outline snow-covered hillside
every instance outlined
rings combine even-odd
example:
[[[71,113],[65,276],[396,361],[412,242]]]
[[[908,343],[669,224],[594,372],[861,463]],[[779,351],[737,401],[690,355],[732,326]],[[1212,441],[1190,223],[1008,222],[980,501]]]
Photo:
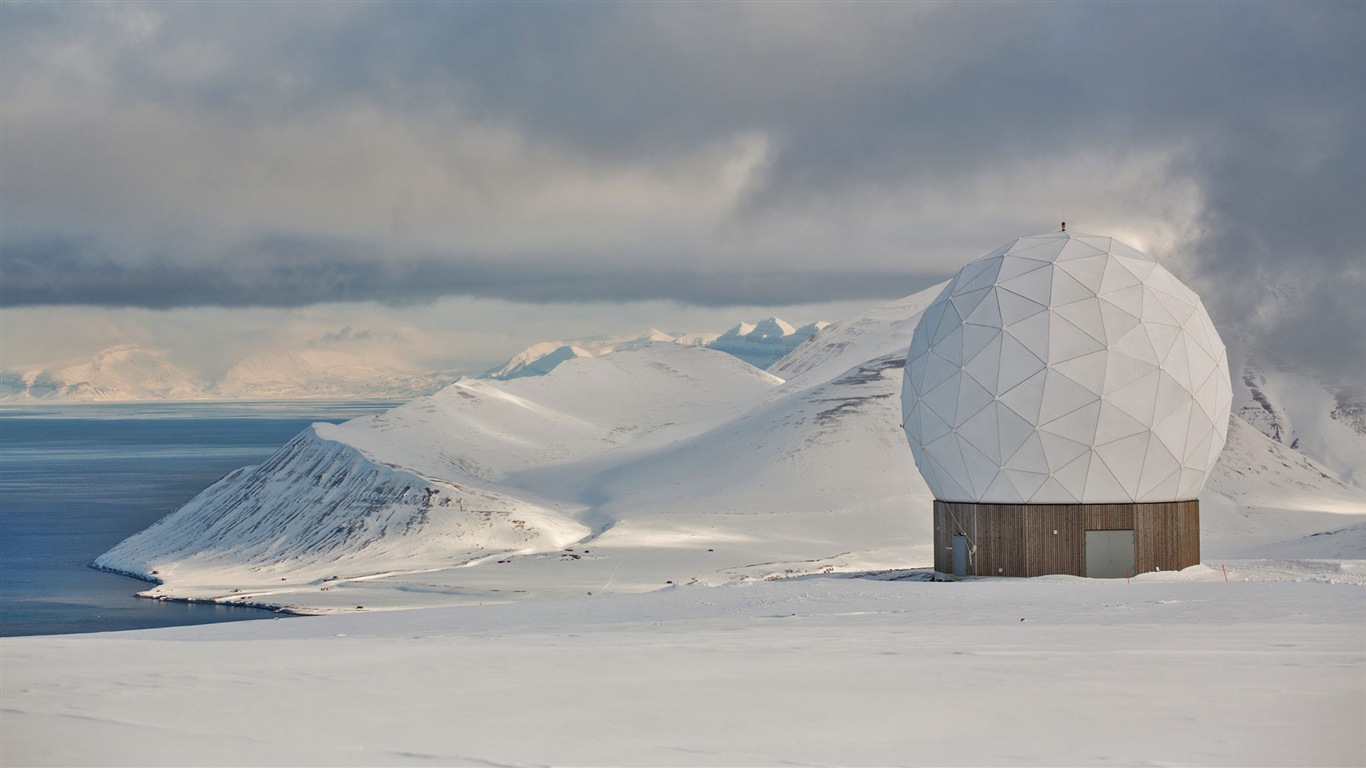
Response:
[[[1241,374],[1234,376],[1234,413],[1272,439],[1307,455],[1332,469],[1345,480],[1366,488],[1366,389],[1329,386],[1307,374],[1280,370],[1250,359],[1242,365]]]
[[[899,397],[905,353],[917,318],[938,287],[825,328],[772,367],[785,381],[714,350],[659,342],[594,357],[571,357],[543,375],[505,380],[465,380],[385,414],[333,426],[315,425],[262,466],[234,473],[153,528],[121,544],[99,559],[100,566],[163,580],[155,595],[290,606],[305,611],[353,610],[356,605],[414,606],[495,601],[544,595],[647,591],[671,582],[726,583],[796,574],[921,566],[930,563],[930,494],[916,469],[899,425]],[[1364,536],[1318,535],[1366,523],[1366,491],[1341,481],[1334,472],[1234,420],[1229,445],[1202,500],[1205,554],[1218,557],[1269,556],[1282,544],[1300,557],[1366,555]]]
[[[88,401],[169,400],[203,399],[205,383],[168,361],[162,352],[142,349],[134,345],[120,345],[103,350],[89,360],[23,371],[0,371],[0,400],[55,399]]]

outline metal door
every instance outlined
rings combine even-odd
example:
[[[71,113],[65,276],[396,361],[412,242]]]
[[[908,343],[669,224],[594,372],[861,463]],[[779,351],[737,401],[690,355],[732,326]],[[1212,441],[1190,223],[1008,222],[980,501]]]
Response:
[[[957,577],[962,577],[967,575],[968,571],[968,549],[966,537],[962,535],[955,535],[953,538],[953,575]]]
[[[1085,531],[1085,554],[1086,576],[1092,578],[1117,578],[1126,577],[1133,574],[1135,558],[1134,537],[1134,530]]]

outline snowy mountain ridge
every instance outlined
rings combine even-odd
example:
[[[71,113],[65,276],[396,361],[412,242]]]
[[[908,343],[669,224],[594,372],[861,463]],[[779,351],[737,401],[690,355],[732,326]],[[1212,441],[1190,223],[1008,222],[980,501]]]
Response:
[[[544,375],[509,379],[467,379],[381,415],[308,430],[264,464],[231,474],[157,525],[123,542],[97,560],[100,567],[162,581],[153,596],[289,606],[304,613],[348,610],[367,604],[412,607],[590,593],[649,591],[671,582],[725,583],[805,573],[914,567],[930,563],[930,494],[916,469],[898,423],[902,368],[917,316],[939,291],[934,288],[823,329],[773,366],[787,381],[712,349],[656,341],[609,354],[568,359]],[[1219,558],[1284,546],[1304,557],[1366,545],[1366,537],[1324,535],[1366,523],[1366,491],[1235,419],[1229,445],[1202,500],[1205,556]]]
[[[1366,392],[1359,388],[1332,387],[1307,374],[1275,369],[1249,357],[1242,362],[1241,375],[1234,375],[1234,413],[1272,440],[1303,453],[1326,465],[1346,481],[1366,488]]]
[[[485,371],[481,377],[502,380],[546,374],[565,361],[577,357],[593,357],[634,349],[645,343],[658,342],[705,347],[728,353],[760,369],[766,369],[829,323],[815,322],[797,328],[776,317],[771,317],[756,324],[742,322],[722,333],[690,333],[673,336],[653,328],[640,335],[609,338],[598,337],[542,342],[526,348],[501,365]]]
[[[338,350],[310,348],[261,352],[239,361],[215,382],[204,381],[169,361],[165,352],[125,344],[104,349],[87,361],[55,364],[23,371],[0,370],[0,402],[47,401],[102,402],[293,399],[322,398],[406,400],[433,392],[455,379],[450,374],[414,372],[400,362],[370,353],[363,356]]]

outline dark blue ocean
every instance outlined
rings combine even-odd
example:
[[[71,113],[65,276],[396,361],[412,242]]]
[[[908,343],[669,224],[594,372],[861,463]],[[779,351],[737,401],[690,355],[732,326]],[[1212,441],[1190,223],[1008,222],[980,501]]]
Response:
[[[337,422],[394,407],[390,402],[293,402],[289,403],[0,406],[0,636],[108,631],[275,617],[273,613],[253,608],[154,601],[133,596],[151,584],[90,569],[90,562],[124,538],[150,525],[235,468],[260,462],[313,421]]]

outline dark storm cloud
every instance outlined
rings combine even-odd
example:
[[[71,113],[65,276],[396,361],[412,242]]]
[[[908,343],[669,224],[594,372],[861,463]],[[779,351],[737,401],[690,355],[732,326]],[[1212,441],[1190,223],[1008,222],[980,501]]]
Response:
[[[925,4],[405,4],[149,5],[157,24],[53,4],[0,7],[0,59],[6,91],[45,76],[42,52],[93,43],[113,24],[126,42],[100,48],[110,81],[101,86],[122,105],[159,105],[180,119],[219,126],[229,135],[265,124],[297,122],[326,135],[345,106],[364,105],[414,125],[447,125],[453,142],[472,124],[507,126],[527,141],[592,168],[679,161],[737,134],[760,133],[769,142],[765,163],[746,186],[727,226],[741,233],[821,220],[835,203],[852,199],[962,193],[962,180],[1035,159],[1062,168],[1090,152],[1165,152],[1174,159],[1169,173],[1194,180],[1203,202],[1198,234],[1167,260],[1201,292],[1220,326],[1259,334],[1286,361],[1366,378],[1366,355],[1343,356],[1342,337],[1366,338],[1365,247],[1366,156],[1359,142],[1366,125],[1366,5],[1360,3],[923,5]],[[426,248],[376,258],[354,238],[275,237],[279,224],[230,223],[228,246],[196,250],[172,239],[139,247],[118,240],[129,220],[78,238],[59,227],[61,194],[48,193],[57,209],[40,224],[4,222],[4,304],[75,303],[155,306],[286,305],[365,299],[404,303],[461,293],[527,300],[670,298],[707,304],[809,301],[891,295],[887,266],[822,244],[787,254],[793,269],[775,272],[772,255],[738,250],[727,268],[690,255],[710,241],[596,248],[590,240],[478,256]],[[1018,233],[1017,222],[984,221],[973,197],[953,201],[955,245],[967,259]],[[1019,208],[1075,205],[1066,188],[1021,186]],[[496,174],[479,182],[490,199],[516,199]],[[24,191],[0,181],[0,201],[9,207]],[[908,266],[897,280],[922,285],[924,267]],[[6,154],[26,151],[0,136]]]
[[[0,272],[0,307],[60,304],[167,309],[192,306],[255,307],[296,307],[328,302],[373,301],[397,305],[425,303],[445,296],[476,296],[528,302],[578,302],[668,299],[705,306],[770,305],[861,298],[897,298],[930,286],[938,276],[907,271],[888,273],[872,271],[756,272],[742,268],[713,274],[657,268],[629,272],[610,264],[593,264],[589,258],[569,267],[489,257],[450,255],[415,255],[399,260],[377,258],[364,246],[339,241],[275,237],[224,253],[211,264],[180,264],[166,258],[152,258],[134,266],[112,258],[86,241],[49,241],[12,248]]]

